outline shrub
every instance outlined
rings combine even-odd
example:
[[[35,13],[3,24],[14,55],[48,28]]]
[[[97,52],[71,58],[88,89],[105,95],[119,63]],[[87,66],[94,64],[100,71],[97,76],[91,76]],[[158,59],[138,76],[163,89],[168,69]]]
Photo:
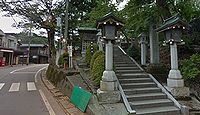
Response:
[[[58,61],[58,65],[64,65],[64,63],[65,61],[68,65],[68,60],[69,54],[67,52],[63,53],[59,58]]]
[[[102,51],[96,51],[92,57],[91,61],[90,62],[90,70],[92,70],[95,59],[99,56],[105,53]]]
[[[181,62],[181,69],[180,69],[182,73],[184,79],[186,79],[191,80],[199,76],[200,74],[200,55],[198,54],[194,54],[188,59],[186,59]]]
[[[153,74],[167,74],[168,72],[168,70],[165,65],[161,64],[149,64],[146,69],[147,72]]]
[[[94,45],[93,43],[93,53],[91,53],[91,48],[92,46],[90,44],[87,48],[86,51],[86,55],[85,60],[87,64],[88,65],[89,65],[94,52],[96,52],[98,47],[95,43]]]
[[[131,45],[127,50],[127,54],[131,57],[137,61],[140,61],[140,52],[139,47],[134,46],[136,45]]]
[[[49,79],[54,85],[55,83],[56,76],[57,72],[57,69],[55,68],[53,68],[51,75]]]
[[[94,81],[98,86],[100,83],[101,77],[102,79],[103,72],[105,69],[105,57],[102,53],[102,55],[100,55],[95,59],[92,70],[91,74]]]
[[[51,74],[53,70],[53,69],[51,65],[49,65],[47,71],[46,72],[46,76],[48,80],[49,80],[52,75]]]
[[[158,81],[162,83],[166,83],[168,76],[168,71],[169,71],[167,67],[163,64],[149,64],[146,69],[146,71],[154,76]]]

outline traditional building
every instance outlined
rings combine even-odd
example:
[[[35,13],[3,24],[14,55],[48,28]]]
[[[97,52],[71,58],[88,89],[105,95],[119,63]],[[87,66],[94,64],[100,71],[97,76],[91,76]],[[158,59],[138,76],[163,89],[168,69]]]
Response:
[[[48,63],[48,56],[49,52],[48,49],[48,45],[42,44],[30,44],[30,49],[29,62],[32,63],[40,64],[44,63]],[[20,50],[24,52],[24,54],[22,55],[20,55],[20,63],[22,63],[26,64],[28,55],[26,54],[28,54],[29,44],[22,44],[17,48]]]
[[[96,43],[97,43],[97,36],[98,30],[95,28],[90,28],[80,27],[79,29],[78,27],[78,31],[81,39],[81,50],[82,56],[85,56],[86,49],[89,44],[91,44],[91,42]]]
[[[4,33],[1,29],[0,32],[0,66],[4,66],[9,65],[18,64],[18,58],[19,56],[18,55],[23,53],[19,51],[17,49],[17,39],[13,36],[10,34]]]

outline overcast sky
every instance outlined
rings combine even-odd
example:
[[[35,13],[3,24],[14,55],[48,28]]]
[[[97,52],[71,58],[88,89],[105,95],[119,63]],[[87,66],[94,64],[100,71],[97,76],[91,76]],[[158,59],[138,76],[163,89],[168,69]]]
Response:
[[[6,17],[2,15],[4,14],[6,14],[0,11],[0,29],[5,33],[18,33],[22,31],[24,29],[20,28],[12,27],[12,24],[17,22],[21,22],[19,21],[23,20],[19,18],[14,16],[12,17]],[[125,0],[117,7],[120,9],[122,9],[124,6],[129,0]],[[113,0],[113,3],[116,3],[115,0]],[[34,33],[39,33],[39,30],[36,32]],[[53,0],[55,1],[57,0]]]

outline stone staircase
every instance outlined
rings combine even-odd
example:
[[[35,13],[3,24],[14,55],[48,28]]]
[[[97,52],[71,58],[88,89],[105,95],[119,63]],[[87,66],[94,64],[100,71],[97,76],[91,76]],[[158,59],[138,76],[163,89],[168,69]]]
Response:
[[[121,87],[131,109],[135,111],[137,115],[181,115],[181,113],[180,109],[176,106],[175,106],[174,102],[170,99],[168,97],[155,82],[149,75],[150,74],[145,73],[141,67],[133,60],[128,56],[122,52],[120,48],[116,47],[114,47],[114,62],[116,75],[121,86],[119,87]]]

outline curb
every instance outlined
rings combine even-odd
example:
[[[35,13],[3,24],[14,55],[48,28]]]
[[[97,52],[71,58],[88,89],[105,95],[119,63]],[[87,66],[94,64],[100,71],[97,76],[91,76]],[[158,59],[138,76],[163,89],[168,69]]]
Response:
[[[59,89],[58,89],[50,82],[49,82],[45,76],[44,69],[40,74],[41,80],[45,86],[51,93],[61,107],[66,114],[67,115],[88,115],[84,113],[74,106],[70,101],[69,97],[66,96],[59,91]]]

